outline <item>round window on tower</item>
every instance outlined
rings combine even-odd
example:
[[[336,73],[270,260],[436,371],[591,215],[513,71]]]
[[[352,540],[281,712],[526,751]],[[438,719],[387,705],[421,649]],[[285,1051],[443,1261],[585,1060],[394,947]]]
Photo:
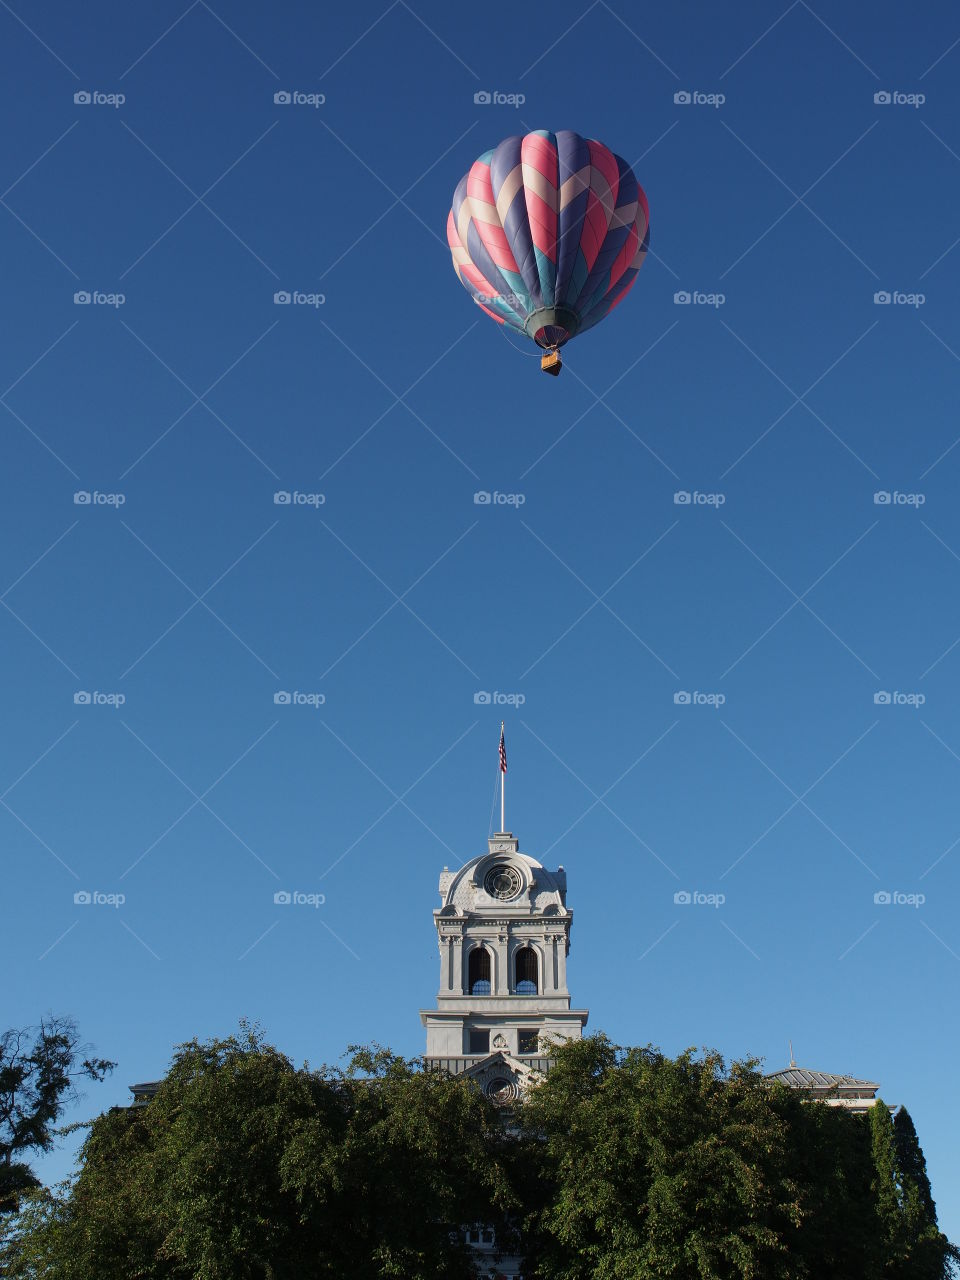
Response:
[[[484,880],[484,888],[489,895],[502,901],[514,898],[522,891],[522,881],[519,872],[513,867],[507,864],[496,864],[487,873]]]
[[[519,1096],[519,1090],[515,1082],[502,1076],[498,1076],[489,1081],[484,1088],[485,1095],[497,1106],[506,1106],[515,1101]]]

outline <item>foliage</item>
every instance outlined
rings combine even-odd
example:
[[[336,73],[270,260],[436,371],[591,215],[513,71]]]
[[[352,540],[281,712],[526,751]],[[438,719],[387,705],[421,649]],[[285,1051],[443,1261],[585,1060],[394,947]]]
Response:
[[[905,1180],[888,1110],[880,1103],[867,1119],[764,1080],[751,1060],[726,1066],[718,1054],[686,1052],[671,1060],[653,1048],[622,1049],[597,1036],[558,1049],[556,1066],[523,1108],[518,1184],[525,1209],[524,1234],[529,1251],[526,1274],[546,1280],[651,1280],[655,1277],[696,1280],[838,1276],[921,1278],[945,1275],[950,1247],[931,1219],[919,1220],[906,1211]]]
[[[511,1197],[496,1154],[505,1141],[487,1101],[465,1082],[430,1073],[381,1049],[355,1051],[346,1069],[300,1070],[255,1031],[244,1027],[239,1037],[180,1045],[165,1080],[148,1106],[107,1114],[94,1124],[81,1152],[81,1171],[66,1195],[33,1200],[7,1257],[8,1274],[79,1280],[283,1280],[310,1277],[436,1277],[469,1273],[468,1253],[457,1228],[463,1221],[496,1218]]]
[[[546,1280],[801,1280],[805,1277],[857,1276],[859,1280],[929,1280],[946,1275],[954,1252],[938,1230],[923,1157],[910,1117],[893,1120],[881,1103],[866,1117],[820,1103],[764,1079],[752,1060],[728,1065],[712,1051],[669,1058],[652,1047],[621,1049],[600,1035],[557,1048],[554,1067],[504,1125],[503,1118],[468,1080],[430,1072],[379,1047],[353,1049],[345,1068],[300,1068],[244,1025],[237,1037],[182,1045],[150,1105],[103,1115],[90,1129],[73,1185],[28,1193],[0,1269],[29,1280],[289,1280],[342,1277],[438,1280],[473,1274],[462,1228],[478,1222],[495,1227],[502,1248],[527,1255],[523,1275]]]
[[[912,1118],[906,1108],[901,1106],[894,1117],[894,1139],[900,1168],[911,1198],[916,1200],[915,1211],[927,1222],[936,1224],[936,1211],[925,1161]]]
[[[938,1280],[951,1262],[957,1261],[956,1251],[938,1230],[935,1209],[923,1155],[911,1117],[902,1108],[896,1120],[892,1119],[888,1107],[879,1102],[871,1112],[870,1123],[875,1175],[874,1195],[881,1237],[885,1245],[882,1275],[897,1280]]]
[[[50,1017],[35,1027],[8,1030],[0,1036],[0,1214],[15,1210],[23,1192],[39,1185],[24,1156],[49,1151],[54,1144],[55,1126],[67,1106],[78,1098],[75,1082],[81,1077],[100,1082],[116,1064],[102,1059],[81,1056],[88,1050],[81,1043],[76,1023],[68,1017]]]

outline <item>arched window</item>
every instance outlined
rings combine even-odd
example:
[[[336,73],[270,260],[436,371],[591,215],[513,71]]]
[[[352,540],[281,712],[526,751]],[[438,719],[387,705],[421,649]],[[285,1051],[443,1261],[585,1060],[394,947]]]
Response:
[[[469,977],[468,986],[470,995],[489,995],[491,991],[491,976],[490,955],[484,946],[478,946],[469,953]]]
[[[531,947],[522,947],[515,954],[515,989],[517,994],[536,994],[538,990],[538,968],[537,955]]]

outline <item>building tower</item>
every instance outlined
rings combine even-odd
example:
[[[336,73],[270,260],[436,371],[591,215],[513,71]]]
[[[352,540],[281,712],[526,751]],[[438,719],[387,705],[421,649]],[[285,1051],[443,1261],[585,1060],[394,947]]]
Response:
[[[438,937],[441,976],[436,1008],[419,1013],[427,1036],[426,1067],[473,1075],[487,1094],[504,1105],[521,1094],[531,1073],[548,1070],[550,1042],[581,1037],[589,1012],[572,1009],[566,978],[572,913],[566,906],[566,875],[562,867],[550,872],[532,856],[519,852],[519,841],[508,831],[489,837],[487,850],[454,872],[444,867],[439,883],[441,906],[433,912]]]

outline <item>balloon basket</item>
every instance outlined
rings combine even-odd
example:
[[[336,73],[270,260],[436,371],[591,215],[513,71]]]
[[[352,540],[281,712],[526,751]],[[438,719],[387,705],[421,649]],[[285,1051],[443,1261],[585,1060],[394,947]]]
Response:
[[[558,376],[562,367],[562,361],[559,351],[551,351],[545,353],[541,359],[541,370],[553,376]]]

